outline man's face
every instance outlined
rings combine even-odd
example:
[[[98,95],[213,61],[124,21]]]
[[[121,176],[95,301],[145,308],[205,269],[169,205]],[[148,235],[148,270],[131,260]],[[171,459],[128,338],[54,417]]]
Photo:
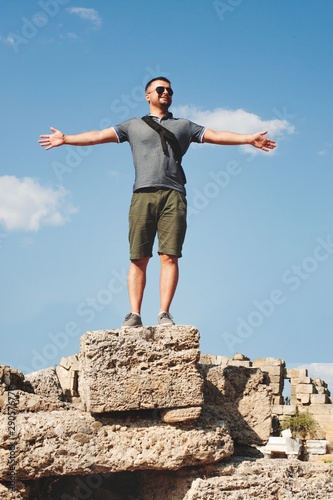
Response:
[[[148,102],[155,106],[164,108],[168,109],[172,102],[172,97],[166,89],[171,87],[169,83],[163,80],[155,80],[150,86],[147,90],[146,98]],[[158,87],[164,87],[162,94],[158,94],[155,89]]]

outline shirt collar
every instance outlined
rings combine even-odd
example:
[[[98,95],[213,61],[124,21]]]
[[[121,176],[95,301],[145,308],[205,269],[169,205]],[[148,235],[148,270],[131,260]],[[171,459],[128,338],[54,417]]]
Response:
[[[146,116],[151,116],[157,118],[158,118],[159,121],[166,119],[168,119],[173,118],[173,114],[170,112],[168,110],[162,118],[158,117],[157,116],[150,113]]]

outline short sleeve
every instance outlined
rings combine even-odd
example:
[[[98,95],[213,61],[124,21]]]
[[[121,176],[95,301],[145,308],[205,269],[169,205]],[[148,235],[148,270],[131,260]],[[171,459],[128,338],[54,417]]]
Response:
[[[118,139],[120,143],[125,142],[129,140],[128,136],[128,132],[131,120],[127,120],[127,121],[121,123],[113,127],[118,137]]]
[[[190,124],[191,138],[191,142],[202,143],[203,136],[207,128],[190,121],[189,124]]]

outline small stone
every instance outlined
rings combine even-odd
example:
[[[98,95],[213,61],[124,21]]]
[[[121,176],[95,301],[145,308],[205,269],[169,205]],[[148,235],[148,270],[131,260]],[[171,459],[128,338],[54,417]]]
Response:
[[[200,407],[189,407],[185,408],[167,409],[161,411],[161,420],[167,423],[171,423],[184,422],[198,419],[200,416],[202,408]]]

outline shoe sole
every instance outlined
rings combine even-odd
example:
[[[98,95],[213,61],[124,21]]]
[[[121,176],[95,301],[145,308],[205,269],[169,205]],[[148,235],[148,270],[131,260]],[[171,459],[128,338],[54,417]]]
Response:
[[[120,329],[121,327],[121,329],[130,328],[136,328],[144,326],[142,324],[140,325],[121,325]]]

